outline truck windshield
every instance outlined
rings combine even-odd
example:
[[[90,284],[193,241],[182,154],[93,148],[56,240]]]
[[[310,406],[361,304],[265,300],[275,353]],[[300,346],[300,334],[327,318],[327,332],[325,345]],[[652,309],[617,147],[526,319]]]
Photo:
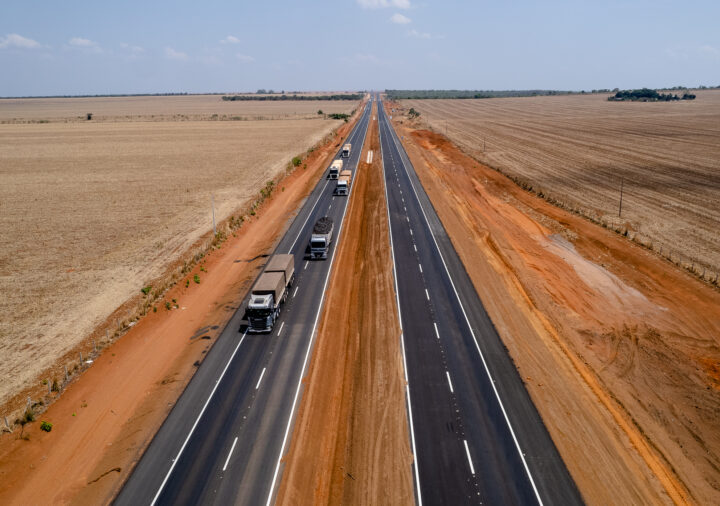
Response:
[[[259,318],[264,318],[268,317],[271,313],[271,309],[252,308],[248,308],[247,313],[249,317],[254,318],[252,317]]]
[[[311,248],[316,249],[324,249],[325,247],[325,242],[323,241],[311,241]]]

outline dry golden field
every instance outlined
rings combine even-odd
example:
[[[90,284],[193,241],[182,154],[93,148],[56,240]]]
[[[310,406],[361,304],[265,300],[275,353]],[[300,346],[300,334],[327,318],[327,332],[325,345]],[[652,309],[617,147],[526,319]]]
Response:
[[[269,179],[283,171],[293,156],[303,153],[342,122],[316,118],[236,121],[155,121],[55,122],[39,124],[0,124],[0,179],[3,189],[0,199],[0,342],[0,406],[76,345],[148,281],[162,274],[163,270],[211,228],[211,194],[213,194],[218,222],[245,204]],[[113,99],[91,99],[95,113],[111,115],[162,114],[204,114],[227,107],[267,117],[320,108],[348,112],[359,105],[355,102],[319,103],[224,103],[200,97],[133,97],[126,108]],[[12,112],[11,117],[63,117],[88,109],[81,99],[54,99],[44,112],[33,99],[25,111]],[[0,111],[7,117],[6,102],[0,100]]]
[[[181,96],[86,97],[72,98],[32,98],[0,99],[0,122],[77,121],[85,121],[87,113],[93,113],[93,121],[146,121],[208,119],[281,119],[316,118],[318,109],[328,113],[347,113],[358,104],[351,101],[277,101],[273,102],[251,101],[222,101],[221,95],[187,95]]]
[[[670,103],[608,102],[605,95],[581,95],[546,97],[467,100],[402,100],[403,109],[413,107],[421,113],[420,122],[426,122],[437,132],[445,134],[475,158],[529,185],[546,196],[599,221],[628,231],[629,236],[676,261],[687,262],[688,269],[694,262],[694,271],[709,280],[715,279],[720,267],[720,92],[700,90],[695,101]],[[621,177],[624,181],[622,218],[617,218]]]

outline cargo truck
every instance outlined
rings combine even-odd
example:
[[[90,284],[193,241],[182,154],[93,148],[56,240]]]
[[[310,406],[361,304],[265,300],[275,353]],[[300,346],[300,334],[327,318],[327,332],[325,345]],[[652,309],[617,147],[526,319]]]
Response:
[[[339,175],[342,170],[343,166],[343,161],[341,160],[334,160],[331,165],[329,171],[328,175],[328,179],[338,179]]]
[[[307,256],[311,259],[327,259],[329,248],[332,241],[334,226],[333,220],[327,216],[319,219],[314,225],[312,233],[306,252]]]
[[[351,171],[347,170],[342,170],[337,181],[336,187],[333,194],[340,196],[345,196],[349,195],[351,180]]]
[[[341,154],[341,157],[348,158],[349,158],[351,150],[351,145],[352,144],[348,143],[343,146]]]
[[[252,288],[246,314],[248,321],[248,332],[271,332],[276,321],[280,314],[281,307],[288,297],[288,293],[294,282],[295,274],[294,256],[289,254],[275,254],[268,262],[264,270]]]

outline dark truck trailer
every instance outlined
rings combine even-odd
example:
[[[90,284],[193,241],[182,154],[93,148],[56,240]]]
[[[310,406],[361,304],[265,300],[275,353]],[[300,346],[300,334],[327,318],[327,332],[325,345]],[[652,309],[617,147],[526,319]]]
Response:
[[[313,228],[312,234],[306,252],[307,256],[311,259],[326,259],[328,254],[329,248],[332,241],[334,226],[333,220],[327,216],[318,219]]]

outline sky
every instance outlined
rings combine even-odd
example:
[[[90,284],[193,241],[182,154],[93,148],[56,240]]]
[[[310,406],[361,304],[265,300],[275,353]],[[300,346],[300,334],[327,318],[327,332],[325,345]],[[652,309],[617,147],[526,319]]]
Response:
[[[220,1],[98,1],[2,0],[0,7],[0,96],[162,93],[242,92],[260,89],[291,90],[448,89],[541,89],[582,90],[622,88],[720,85],[720,1],[678,1],[493,0],[416,0]]]

